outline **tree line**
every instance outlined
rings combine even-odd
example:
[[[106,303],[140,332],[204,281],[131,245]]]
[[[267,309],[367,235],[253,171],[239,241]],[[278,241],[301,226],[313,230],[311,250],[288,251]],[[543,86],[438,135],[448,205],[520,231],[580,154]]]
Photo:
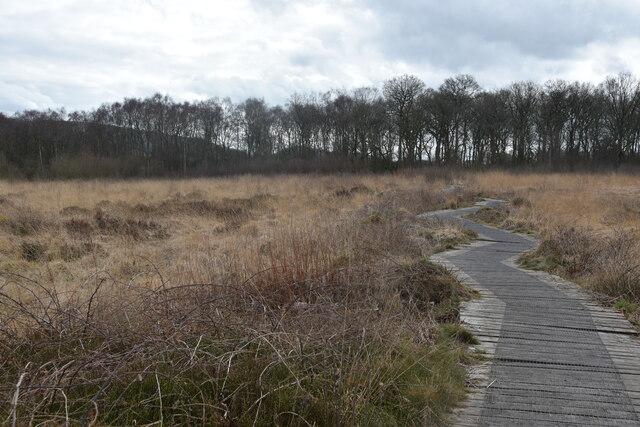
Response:
[[[88,111],[30,110],[7,116],[0,114],[0,175],[77,177],[86,176],[206,175],[247,171],[290,170],[295,167],[310,170],[366,168],[381,170],[428,164],[444,166],[538,166],[560,167],[640,164],[640,81],[632,74],[622,73],[608,78],[599,84],[553,80],[541,85],[528,81],[514,83],[502,89],[484,90],[471,75],[460,75],[447,79],[436,89],[427,87],[417,76],[407,75],[390,78],[381,88],[365,87],[349,91],[335,90],[318,94],[293,94],[284,105],[269,106],[264,99],[251,98],[239,103],[217,98],[193,102],[178,102],[159,93],[143,99],[129,98]]]

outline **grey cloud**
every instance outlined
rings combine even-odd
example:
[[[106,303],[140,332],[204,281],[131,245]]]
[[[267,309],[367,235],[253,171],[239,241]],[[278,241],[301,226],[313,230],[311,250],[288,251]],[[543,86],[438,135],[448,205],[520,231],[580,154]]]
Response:
[[[439,1],[400,0],[392,3],[381,1],[376,2],[374,8],[381,15],[386,31],[378,37],[386,55],[412,61],[432,61],[454,68],[470,62],[475,66],[490,65],[500,59],[491,54],[494,46],[499,48],[497,54],[506,47],[505,55],[514,54],[545,59],[558,59],[572,56],[577,49],[595,41],[609,41],[621,37],[638,36],[637,23],[640,17],[639,11],[628,3],[617,1],[551,0],[525,1],[489,0],[465,1],[461,0]]]
[[[508,85],[512,80],[563,77],[595,79],[606,73],[625,71],[640,73],[640,64],[630,52],[640,50],[640,6],[632,0],[445,0],[314,0],[299,2],[292,0],[248,0],[216,4],[201,0],[184,0],[180,5],[166,0],[113,0],[113,5],[90,0],[54,4],[43,0],[32,0],[25,6],[0,15],[0,111],[54,107],[89,108],[127,96],[146,96],[157,91],[179,98],[220,96],[240,100],[249,96],[263,97],[270,103],[284,103],[292,92],[320,91],[379,83],[396,74],[413,72],[435,87],[445,77],[462,72],[474,74],[484,86]]]
[[[121,62],[134,55],[133,47],[118,43],[107,43],[96,41],[65,39],[50,40],[45,35],[41,36],[30,34],[17,39],[8,35],[0,35],[0,56],[4,56],[13,60],[20,59],[32,60],[36,63],[63,63],[76,65],[85,63],[93,65],[106,64],[113,64],[117,62]]]

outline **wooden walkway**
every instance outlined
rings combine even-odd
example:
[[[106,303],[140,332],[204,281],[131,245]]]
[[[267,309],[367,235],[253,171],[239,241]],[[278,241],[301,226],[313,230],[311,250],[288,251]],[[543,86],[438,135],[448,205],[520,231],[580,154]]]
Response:
[[[481,343],[476,349],[486,354],[487,362],[474,368],[470,375],[470,392],[468,400],[454,412],[454,424],[461,426],[564,426],[585,425],[608,426],[640,426],[640,341],[636,330],[618,313],[600,306],[584,290],[553,275],[519,269],[514,262],[518,255],[536,246],[533,239],[462,219],[461,216],[499,201],[487,200],[471,208],[430,213],[423,216],[462,222],[481,236],[476,242],[463,248],[434,256],[432,260],[448,267],[457,273],[462,282],[478,290],[483,298],[463,303],[461,315],[464,326],[475,334]]]

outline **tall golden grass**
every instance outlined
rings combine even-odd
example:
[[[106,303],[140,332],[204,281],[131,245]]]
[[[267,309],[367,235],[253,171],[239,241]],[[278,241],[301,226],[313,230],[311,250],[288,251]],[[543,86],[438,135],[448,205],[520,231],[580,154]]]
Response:
[[[121,281],[144,269],[145,259],[150,260],[172,281],[208,281],[218,269],[216,265],[222,259],[261,265],[265,260],[257,256],[273,237],[289,229],[301,229],[300,236],[309,235],[314,227],[339,222],[341,215],[371,206],[380,196],[401,192],[427,191],[434,194],[445,183],[441,182],[427,183],[421,174],[402,174],[398,175],[276,176],[247,176],[228,178],[181,180],[18,182],[0,182],[0,231],[0,246],[3,256],[1,270],[25,273],[55,282],[60,286],[72,285],[87,272],[107,270]],[[46,264],[25,261],[20,246],[21,241],[40,244],[46,251],[41,255]],[[66,246],[93,245],[92,255],[70,263],[60,257]],[[94,225],[98,210],[113,224]]]
[[[525,173],[488,172],[468,175],[464,180],[471,189],[496,197],[511,198],[519,197],[531,203],[517,212],[521,219],[537,225],[542,230],[561,223],[575,225],[603,231],[618,228],[637,228],[640,224],[640,175],[617,173]]]
[[[416,213],[472,201],[473,194],[441,193],[444,180],[427,180],[420,174],[247,177],[172,181],[168,180],[0,183],[0,338],[1,417],[19,424],[40,422],[97,424],[166,423],[234,425],[350,425],[442,423],[450,406],[462,396],[464,354],[437,326],[437,321],[455,322],[455,302],[467,292],[445,272],[426,263],[424,258],[444,242],[467,237],[459,228],[416,220]]]

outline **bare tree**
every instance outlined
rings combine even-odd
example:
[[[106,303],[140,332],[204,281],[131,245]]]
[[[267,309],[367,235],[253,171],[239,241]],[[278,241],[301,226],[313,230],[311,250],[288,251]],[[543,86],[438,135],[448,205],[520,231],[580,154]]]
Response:
[[[508,101],[508,109],[510,113],[513,143],[513,160],[515,164],[520,165],[524,164],[532,159],[533,155],[532,149],[536,111],[538,105],[540,89],[534,82],[519,82],[511,85],[509,90],[510,94]]]
[[[423,123],[423,117],[419,101],[425,89],[424,83],[418,78],[412,75],[403,75],[389,80],[384,83],[383,92],[386,99],[391,119],[398,136],[398,160],[401,162],[406,160],[410,163],[414,163],[417,159],[417,147],[420,133]]]
[[[640,83],[636,77],[628,73],[622,73],[614,77],[608,77],[601,85],[601,89],[603,93],[606,109],[606,121],[612,148],[612,154],[616,157],[616,161],[618,165],[622,162],[626,151],[632,150],[635,146],[637,142],[638,132],[638,115],[640,107]]]

